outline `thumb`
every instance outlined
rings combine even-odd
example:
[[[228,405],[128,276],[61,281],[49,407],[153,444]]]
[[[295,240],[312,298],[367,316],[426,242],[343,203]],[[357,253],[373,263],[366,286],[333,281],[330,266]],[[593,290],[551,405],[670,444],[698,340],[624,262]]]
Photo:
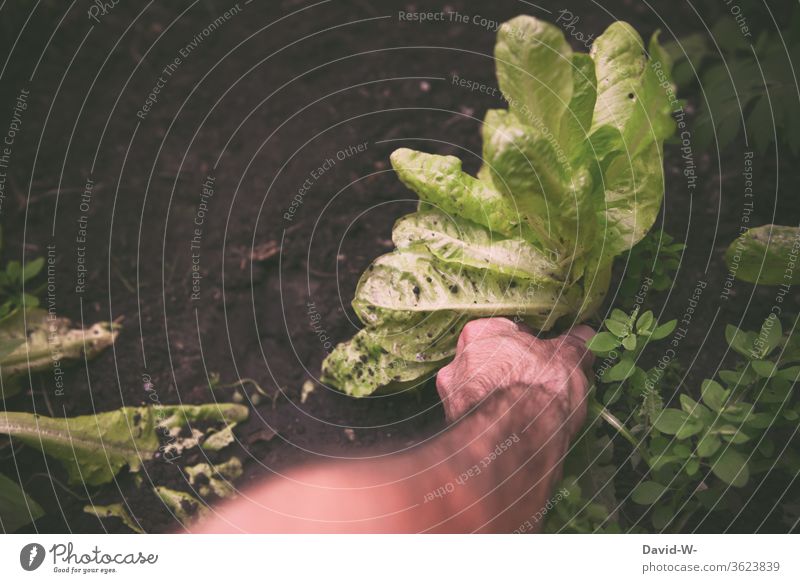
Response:
[[[572,328],[557,340],[561,341],[569,345],[572,349],[576,351],[575,355],[578,363],[582,368],[588,377],[591,377],[591,369],[595,359],[594,354],[585,345],[596,333],[592,328],[586,325],[579,325]]]
[[[584,344],[590,340],[596,333],[592,328],[586,325],[578,325],[569,330],[567,334],[581,340]]]

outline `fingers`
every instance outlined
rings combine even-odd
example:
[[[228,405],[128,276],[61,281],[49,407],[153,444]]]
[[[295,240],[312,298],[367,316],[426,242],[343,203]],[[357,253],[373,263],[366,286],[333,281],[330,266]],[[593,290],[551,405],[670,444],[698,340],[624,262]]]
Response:
[[[472,320],[465,325],[460,335],[457,343],[456,352],[458,354],[462,352],[466,346],[478,340],[493,336],[512,334],[520,330],[514,322],[506,318],[497,317],[495,318],[487,318],[476,320]]]
[[[589,341],[596,333],[592,328],[586,325],[579,325],[574,327],[568,331],[568,335],[574,336],[581,340],[585,343]]]
[[[453,378],[455,372],[456,362],[452,361],[451,363],[439,370],[436,379],[436,383],[437,391],[442,399],[444,399],[449,391]]]

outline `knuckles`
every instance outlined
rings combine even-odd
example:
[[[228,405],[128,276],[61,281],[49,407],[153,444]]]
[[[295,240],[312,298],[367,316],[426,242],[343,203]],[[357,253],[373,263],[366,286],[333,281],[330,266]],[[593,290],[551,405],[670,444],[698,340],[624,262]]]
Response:
[[[523,330],[507,318],[489,318],[470,322],[465,325],[460,335],[454,360],[440,371],[437,377],[436,385],[444,404],[447,417],[451,420],[462,415],[495,390],[520,384],[538,387],[556,397],[562,395],[567,404],[574,400],[570,394],[576,385],[584,392],[588,381],[581,366],[586,350],[583,340],[569,335],[550,340],[542,340]]]

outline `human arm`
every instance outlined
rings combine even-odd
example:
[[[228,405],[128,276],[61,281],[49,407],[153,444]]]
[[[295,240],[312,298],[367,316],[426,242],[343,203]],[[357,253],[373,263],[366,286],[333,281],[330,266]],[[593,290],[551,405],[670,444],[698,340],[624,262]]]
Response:
[[[436,383],[451,425],[443,434],[404,453],[358,460],[323,463],[303,467],[244,492],[239,498],[216,509],[214,516],[197,526],[199,532],[512,532],[544,506],[560,474],[562,461],[571,440],[585,419],[588,355],[583,343],[592,333],[586,326],[555,339],[542,341],[505,318],[493,318],[470,322],[462,332],[454,361],[440,371]]]

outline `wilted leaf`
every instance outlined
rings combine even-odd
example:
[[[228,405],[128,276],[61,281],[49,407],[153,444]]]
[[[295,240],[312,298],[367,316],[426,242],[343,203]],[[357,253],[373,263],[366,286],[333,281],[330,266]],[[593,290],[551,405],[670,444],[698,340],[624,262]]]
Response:
[[[184,468],[189,479],[189,483],[201,497],[205,498],[212,495],[222,498],[228,498],[234,495],[236,490],[232,482],[239,478],[243,472],[241,461],[237,457],[233,457],[226,462],[214,465],[203,463]]]
[[[177,428],[193,421],[216,421],[222,423],[242,420],[247,417],[248,409],[231,403],[194,406],[126,407],[109,412],[69,418],[53,418],[25,413],[0,412],[0,431],[61,461],[65,466],[70,482],[97,485],[111,481],[123,466],[129,466],[131,471],[138,471],[144,461],[151,459],[159,446],[158,428]]]
[[[84,506],[84,512],[97,516],[99,518],[105,518],[114,517],[119,519],[131,530],[139,534],[144,534],[144,532],[139,524],[131,517],[126,508],[122,503],[116,503],[104,506],[88,505]]]
[[[154,490],[156,494],[182,524],[187,526],[194,521],[199,520],[209,515],[211,511],[209,507],[205,505],[190,494],[160,486],[156,486]]]

